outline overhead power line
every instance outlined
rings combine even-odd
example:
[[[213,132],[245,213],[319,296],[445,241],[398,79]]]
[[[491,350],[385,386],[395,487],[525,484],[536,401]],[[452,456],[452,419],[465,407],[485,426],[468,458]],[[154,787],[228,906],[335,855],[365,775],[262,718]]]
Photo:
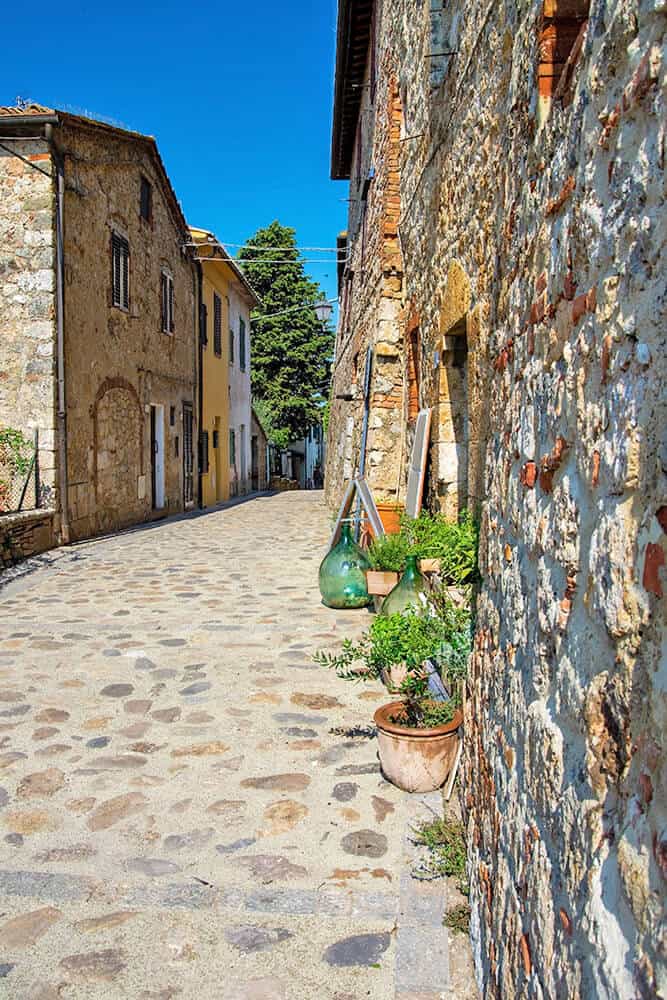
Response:
[[[239,244],[220,240],[221,245],[228,247],[251,250],[282,250],[286,251],[290,250],[299,252],[304,251],[339,252],[341,248],[337,247],[324,247],[310,246],[296,247],[292,245],[269,245]]]

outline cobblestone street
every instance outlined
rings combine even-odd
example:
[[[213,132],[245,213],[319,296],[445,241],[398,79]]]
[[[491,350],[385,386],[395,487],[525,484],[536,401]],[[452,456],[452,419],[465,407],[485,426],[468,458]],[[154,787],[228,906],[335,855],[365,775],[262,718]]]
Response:
[[[0,868],[0,995],[19,1000],[67,998],[223,998],[227,1000],[411,998],[434,1000],[460,979],[458,996],[469,996],[471,973],[465,965],[448,974],[447,931],[441,926],[446,893],[441,883],[419,883],[409,877],[409,825],[440,806],[439,796],[407,797],[383,780],[368,729],[375,706],[387,700],[382,688],[347,684],[312,663],[313,650],[334,646],[369,623],[367,612],[332,612],[320,604],[316,574],[330,526],[318,494],[294,493],[256,499],[210,513],[188,516],[60,550],[53,561],[0,591]]]

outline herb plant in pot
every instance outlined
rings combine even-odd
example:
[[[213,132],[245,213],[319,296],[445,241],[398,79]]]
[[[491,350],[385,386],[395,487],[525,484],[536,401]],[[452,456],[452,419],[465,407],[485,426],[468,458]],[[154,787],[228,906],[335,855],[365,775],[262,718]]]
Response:
[[[382,597],[386,596],[398,583],[399,575],[404,569],[407,555],[409,551],[409,539],[403,534],[388,534],[375,539],[371,544],[367,553],[371,566],[366,575],[369,594]]]
[[[341,678],[352,680],[383,679],[390,693],[400,697],[376,710],[374,717],[378,733],[378,750],[383,773],[397,787],[410,792],[434,791],[445,782],[453,766],[458,746],[458,730],[462,722],[462,714],[456,700],[435,701],[431,693],[424,661],[438,656],[451,643],[453,626],[467,628],[462,615],[444,618],[432,613],[424,614],[410,607],[405,613],[376,618],[357,644],[345,639],[340,655],[318,652],[315,661],[334,669]]]

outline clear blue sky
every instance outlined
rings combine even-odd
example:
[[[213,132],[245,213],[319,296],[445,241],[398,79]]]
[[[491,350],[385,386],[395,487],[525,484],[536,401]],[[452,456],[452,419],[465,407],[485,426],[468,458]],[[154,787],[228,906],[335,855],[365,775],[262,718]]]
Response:
[[[334,246],[336,233],[345,227],[347,185],[328,180],[336,11],[336,0],[290,0],[285,4],[264,0],[212,3],[153,2],[120,0],[112,5],[75,1],[61,6],[39,0],[31,6],[29,20],[21,4],[9,4],[2,17],[5,42],[0,67],[0,104],[13,104],[17,96],[51,106],[107,118],[138,131],[154,135],[188,221],[216,232],[220,240],[241,243],[259,227],[277,219],[296,228],[300,246]],[[321,282],[330,298],[336,294],[335,264],[307,266],[311,276]]]

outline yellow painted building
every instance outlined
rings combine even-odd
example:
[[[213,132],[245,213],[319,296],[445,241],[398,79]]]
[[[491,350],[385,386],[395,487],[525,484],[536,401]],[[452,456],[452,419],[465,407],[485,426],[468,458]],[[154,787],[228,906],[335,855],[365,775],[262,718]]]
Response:
[[[201,501],[204,508],[230,498],[230,482],[234,480],[235,474],[230,453],[230,357],[231,302],[241,303],[243,311],[247,313],[249,330],[249,312],[260,301],[237,265],[213,234],[206,230],[190,227],[191,237],[196,246],[196,255],[202,266],[202,331],[205,335],[201,350],[202,392],[200,473],[201,479]]]

